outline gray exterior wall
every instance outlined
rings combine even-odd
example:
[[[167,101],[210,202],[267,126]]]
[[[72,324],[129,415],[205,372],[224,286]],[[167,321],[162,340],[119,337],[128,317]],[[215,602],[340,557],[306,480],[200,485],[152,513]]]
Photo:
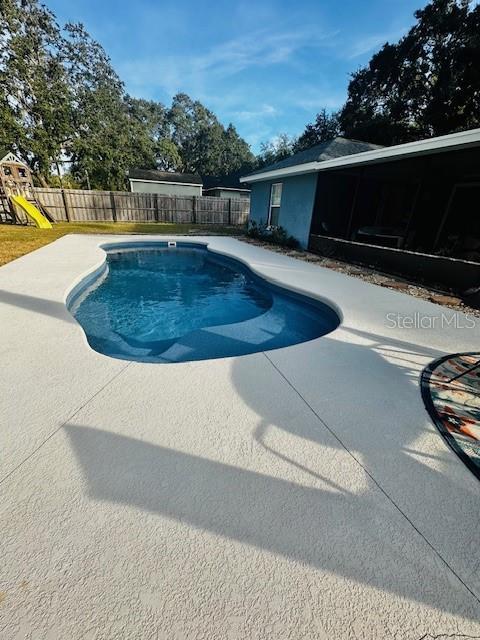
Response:
[[[202,196],[202,185],[174,184],[174,183],[130,180],[130,190],[134,193],[154,193],[172,196]]]
[[[259,223],[267,221],[270,201],[270,190],[273,183],[283,183],[279,219],[279,225],[285,228],[289,234],[295,237],[305,249],[308,245],[310,227],[315,198],[318,173],[313,173],[268,181],[251,183],[251,204],[250,219]]]
[[[271,182],[266,181],[264,182],[256,182],[251,184],[250,209],[250,214],[249,219],[256,222],[257,224],[266,223],[268,215],[268,210],[269,206]]]

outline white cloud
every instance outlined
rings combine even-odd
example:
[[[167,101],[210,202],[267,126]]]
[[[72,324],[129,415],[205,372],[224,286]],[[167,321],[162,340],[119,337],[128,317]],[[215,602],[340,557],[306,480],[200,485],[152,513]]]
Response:
[[[372,34],[346,42],[346,33],[341,31],[321,31],[317,24],[299,28],[271,24],[272,27],[248,30],[240,35],[198,49],[198,45],[176,50],[173,37],[163,40],[162,50],[121,65],[119,71],[132,95],[168,100],[180,90],[207,105],[226,123],[230,121],[239,126],[241,134],[255,149],[261,141],[270,139],[288,127],[282,126],[282,115],[296,111],[305,113],[305,122],[310,121],[321,108],[337,111],[345,101],[348,78],[345,78],[345,87],[342,91],[328,73],[322,74],[322,66],[336,60],[351,60],[376,49],[387,40],[397,40],[406,30],[380,34]],[[269,77],[275,66],[281,66],[283,76],[289,73],[295,82],[284,82],[280,91],[275,90],[279,79],[270,82]],[[305,56],[317,60],[318,70],[315,79],[305,77]],[[258,69],[265,70],[265,83],[258,81]],[[249,73],[255,71],[256,82],[252,84]],[[298,125],[304,118],[296,118],[296,128],[303,128]],[[291,135],[301,133],[289,127]],[[325,55],[319,56],[321,50]]]
[[[244,109],[245,110],[233,111],[229,114],[234,118],[239,120],[246,121],[256,120],[257,118],[261,118],[270,116],[274,116],[278,114],[278,110],[270,104],[262,104],[259,108],[250,110]]]
[[[292,103],[296,106],[306,111],[315,111],[315,113],[324,108],[328,110],[334,111],[340,108],[344,104],[346,97],[346,91],[339,94],[325,90],[315,93],[307,92],[307,96],[301,94],[297,97],[292,99]]]
[[[386,42],[397,42],[408,30],[407,26],[403,28],[387,33],[370,34],[355,41],[350,44],[346,51],[346,59],[353,59],[381,48]]]
[[[147,59],[143,59],[122,64],[119,70],[131,92],[154,95],[160,87],[170,97],[180,90],[195,95],[206,92],[206,86],[214,86],[213,80],[229,78],[247,69],[290,63],[296,52],[306,47],[323,46],[330,36],[319,34],[317,30],[308,28],[301,30],[274,31],[262,29],[219,43],[202,53],[188,55],[182,54],[151,56]]]

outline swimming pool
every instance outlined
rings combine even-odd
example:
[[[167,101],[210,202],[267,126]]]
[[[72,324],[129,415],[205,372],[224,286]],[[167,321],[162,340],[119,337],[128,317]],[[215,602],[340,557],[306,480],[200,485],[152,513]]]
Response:
[[[89,344],[94,350],[112,357],[143,362],[168,363],[236,356],[283,347],[308,341],[333,331],[339,324],[339,316],[326,304],[273,285],[256,275],[239,261],[212,253],[203,244],[179,243],[169,247],[167,242],[147,244],[120,244],[108,247],[105,268],[77,288],[68,302],[69,310],[83,328]]]

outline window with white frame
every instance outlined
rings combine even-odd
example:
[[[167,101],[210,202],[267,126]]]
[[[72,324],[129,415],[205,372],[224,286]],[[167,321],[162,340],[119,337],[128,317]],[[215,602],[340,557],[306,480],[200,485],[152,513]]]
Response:
[[[282,183],[275,183],[271,185],[270,201],[268,221],[268,225],[274,226],[278,226],[280,207],[281,203],[282,191]]]

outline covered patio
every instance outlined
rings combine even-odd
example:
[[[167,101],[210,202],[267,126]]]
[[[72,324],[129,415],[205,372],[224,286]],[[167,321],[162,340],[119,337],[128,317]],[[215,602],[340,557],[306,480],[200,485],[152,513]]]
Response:
[[[320,172],[312,221],[311,233],[409,250],[444,255],[462,259],[480,261],[480,217],[478,213],[480,205],[480,148],[435,153],[398,160]]]
[[[374,267],[380,270],[427,283],[462,295],[478,288],[480,281],[480,163],[479,131],[475,130],[435,139],[406,144],[339,159],[319,166],[317,186],[310,229],[309,248],[320,253]]]

